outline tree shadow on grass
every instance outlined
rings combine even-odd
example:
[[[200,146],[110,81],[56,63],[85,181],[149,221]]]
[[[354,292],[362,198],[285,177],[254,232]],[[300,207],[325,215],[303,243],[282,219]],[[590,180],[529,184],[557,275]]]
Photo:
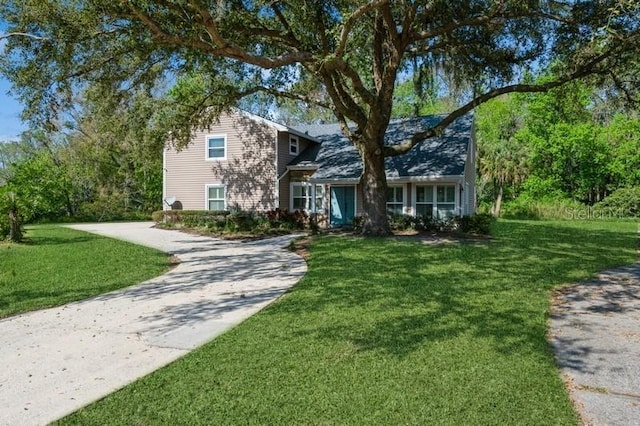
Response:
[[[400,357],[407,356],[423,344],[469,335],[489,341],[496,350],[506,354],[549,355],[546,320],[549,306],[549,291],[557,286],[590,276],[599,270],[629,262],[635,233],[610,231],[599,227],[586,228],[547,222],[502,222],[497,225],[495,239],[488,245],[454,245],[435,247],[370,239],[325,239],[317,242],[312,253],[310,272],[305,281],[293,289],[293,297],[284,300],[265,313],[272,315],[287,314],[309,317],[308,325],[297,332],[316,335],[324,339],[348,341],[362,351],[380,351]],[[331,312],[330,319],[321,325],[314,325],[314,316],[325,317],[324,312]]]
[[[55,225],[38,225],[36,229],[46,231],[43,233],[41,232],[34,235],[33,228],[27,228],[24,241],[21,243],[27,246],[42,246],[67,245],[76,244],[95,240],[101,238],[100,236],[87,233],[68,230],[63,230],[64,234],[60,236],[51,235],[51,233],[60,232],[61,228]]]

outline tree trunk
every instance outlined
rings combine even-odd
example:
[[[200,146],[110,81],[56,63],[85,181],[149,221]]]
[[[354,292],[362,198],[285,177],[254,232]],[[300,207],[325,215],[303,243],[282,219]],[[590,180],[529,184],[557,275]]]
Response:
[[[387,236],[391,234],[386,210],[387,192],[387,188],[384,159],[380,149],[366,149],[366,147],[360,150],[363,163],[363,173],[360,180],[363,193],[364,223],[361,234],[369,236]]]
[[[15,242],[20,242],[22,239],[22,232],[21,225],[18,212],[16,208],[10,208],[8,213],[9,221],[9,240]]]
[[[501,212],[501,207],[503,196],[503,185],[500,185],[499,188],[497,196],[495,202],[494,206],[493,213],[495,217],[499,217]]]

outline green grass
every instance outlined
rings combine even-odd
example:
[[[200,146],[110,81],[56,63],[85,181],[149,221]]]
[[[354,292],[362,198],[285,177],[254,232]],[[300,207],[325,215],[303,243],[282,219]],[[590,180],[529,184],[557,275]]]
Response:
[[[158,275],[167,270],[169,263],[167,255],[159,251],[116,240],[57,226],[50,225],[29,227],[25,244],[12,244],[0,242],[0,317],[58,305],[86,298],[141,282]]]
[[[102,425],[217,425],[225,424],[330,425],[406,424],[469,425],[566,425],[578,423],[546,340],[550,290],[564,283],[586,278],[603,269],[635,261],[636,223],[536,222],[502,221],[496,224],[492,242],[433,247],[410,241],[330,237],[317,238],[312,246],[308,274],[294,289],[276,303],[210,343],[170,365],[62,420],[61,424]]]

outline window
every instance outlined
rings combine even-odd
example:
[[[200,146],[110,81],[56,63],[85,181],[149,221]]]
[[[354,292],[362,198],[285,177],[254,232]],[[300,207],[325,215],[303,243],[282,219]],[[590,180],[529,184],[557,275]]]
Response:
[[[293,184],[292,199],[292,210],[309,210],[310,188],[307,184]]]
[[[433,185],[428,185],[422,186],[418,185],[416,188],[416,215],[419,216],[432,217],[434,204],[433,203]]]
[[[312,204],[312,190],[313,186],[311,184],[304,182],[292,182],[291,197],[291,210],[299,210],[312,211],[314,206]],[[315,203],[316,211],[322,208],[324,199],[324,189],[323,185],[315,185],[316,194]]]
[[[450,217],[455,215],[455,185],[440,186],[440,184],[437,188],[437,214],[439,219]]]
[[[403,208],[404,204],[403,199],[403,189],[405,189],[401,186],[389,186],[387,194],[387,209],[388,213],[395,214],[403,214]]]
[[[206,157],[207,160],[221,160],[226,159],[226,135],[211,135],[206,137],[206,150],[207,148]]]
[[[323,212],[324,210],[324,186],[322,185],[316,185],[316,191],[315,208],[316,212]]]
[[[438,219],[448,218],[455,215],[456,211],[456,185],[416,185],[415,206],[415,215],[420,216],[433,217],[435,214]]]
[[[299,152],[299,141],[298,137],[291,135],[289,139],[289,153],[292,155],[297,155]]]
[[[225,186],[221,185],[211,185],[207,187],[207,209],[211,211],[221,211],[226,209],[225,194],[226,190]]]

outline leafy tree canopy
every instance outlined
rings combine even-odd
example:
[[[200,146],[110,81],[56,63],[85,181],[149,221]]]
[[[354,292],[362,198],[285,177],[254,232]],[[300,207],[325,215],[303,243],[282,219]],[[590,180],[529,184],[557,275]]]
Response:
[[[454,120],[485,101],[505,93],[543,91],[589,75],[608,81],[630,99],[637,81],[637,59],[640,6],[633,0],[548,0],[397,1],[295,0],[290,1],[256,0],[125,0],[5,0],[0,7],[0,17],[8,23],[7,42],[0,66],[27,105],[26,117],[49,123],[74,102],[74,94],[91,82],[106,93],[128,93],[133,87],[155,88],[158,80],[189,75],[204,76],[196,90],[181,88],[185,96],[178,96],[171,132],[177,143],[188,143],[192,127],[210,123],[220,112],[248,96],[262,94],[318,106],[330,110],[361,154],[365,168],[361,180],[364,189],[365,233],[387,234],[384,157],[403,154],[426,138],[436,135]],[[392,113],[394,90],[401,73],[419,70],[429,84],[442,74],[454,87],[466,87],[459,106],[434,127],[412,135],[402,144],[386,147],[383,137]],[[527,83],[521,76],[554,63],[554,79],[539,83]]]

